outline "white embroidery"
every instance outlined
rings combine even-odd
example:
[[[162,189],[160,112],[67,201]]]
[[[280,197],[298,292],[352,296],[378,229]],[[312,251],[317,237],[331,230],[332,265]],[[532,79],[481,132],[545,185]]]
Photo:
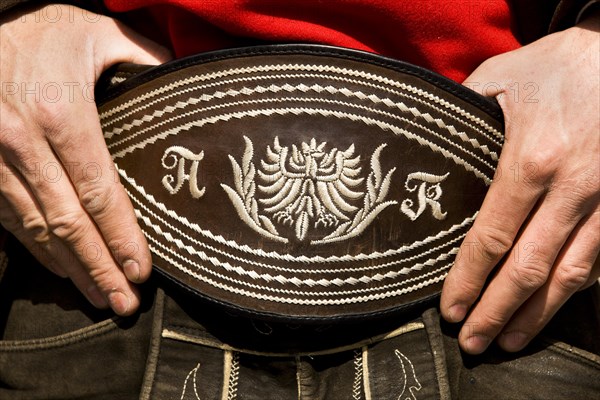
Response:
[[[363,367],[363,348],[354,350],[354,366],[355,374],[353,384],[352,394],[353,396],[353,400],[362,400]]]
[[[246,111],[228,113],[196,120],[171,128],[131,145],[120,151],[111,154],[114,161],[138,149],[143,149],[149,144],[153,144],[168,137],[184,131],[188,131],[195,127],[199,128],[209,124],[215,124],[219,122],[260,116],[287,115],[291,114],[300,115],[319,115],[354,121],[376,126],[385,131],[390,131],[399,136],[403,136],[410,140],[414,140],[421,145],[425,146],[451,160],[484,181],[487,186],[491,184],[494,168],[489,164],[489,174],[485,173],[453,152],[417,134],[412,130],[404,129],[399,126],[387,123],[383,121],[346,112],[334,111],[325,109],[300,107],[296,108],[257,109]],[[482,161],[471,152],[453,143],[453,147],[459,147],[461,151],[465,152],[479,161]],[[442,140],[444,136],[432,131],[427,132]],[[162,122],[156,125],[162,125],[167,122]],[[136,135],[142,133],[137,131]]]
[[[373,94],[369,95],[359,91],[351,91],[345,88],[326,87],[316,84],[309,86],[302,84],[294,86],[286,84],[282,86],[271,85],[267,87],[259,86],[252,88],[245,88],[238,90],[217,91],[211,94],[204,93],[199,97],[192,97],[185,101],[179,101],[173,106],[169,105],[126,123],[121,126],[104,132],[105,139],[109,139],[116,135],[135,129],[135,134],[128,136],[109,145],[110,148],[130,140],[141,133],[146,132],[149,128],[142,128],[143,123],[148,124],[156,118],[163,118],[161,122],[150,125],[154,129],[168,121],[179,119],[184,115],[188,116],[223,107],[223,105],[218,105],[205,108],[196,108],[189,112],[181,111],[191,105],[195,106],[200,103],[209,103],[214,100],[243,95],[250,97],[254,93],[263,93],[267,92],[276,93],[283,91],[290,93],[297,91],[304,93],[313,91],[319,94],[323,92],[342,95],[349,98],[356,98],[360,100],[368,100],[374,104],[382,104],[389,108],[421,118],[430,124],[434,124],[439,128],[447,130],[451,136],[456,136],[462,141],[490,157],[492,161],[498,161],[497,153],[490,150],[488,146],[480,144],[477,138],[471,138],[463,131],[458,131],[456,127],[447,124],[439,118],[434,118],[428,113],[424,113],[415,107],[409,107],[403,102],[395,102],[388,98],[381,98]],[[353,103],[347,103],[318,98],[286,98],[286,100],[293,100],[307,102],[334,102],[350,107],[361,108],[381,114],[389,114],[384,111],[376,110],[371,107],[360,106]],[[257,104],[265,102],[282,102],[278,97],[273,99],[266,99],[230,102],[226,105],[251,104]],[[424,129],[424,127],[415,123],[411,118],[397,118],[403,121]],[[452,145],[457,146],[453,142],[447,139],[445,135],[441,135],[442,139]],[[174,118],[166,118],[166,114],[175,114]]]
[[[231,282],[254,289],[287,295],[331,297],[345,295],[368,294],[364,297],[374,296],[372,292],[383,291],[393,294],[391,290],[440,274],[446,275],[445,271],[452,267],[452,262],[435,268],[426,273],[412,278],[396,281],[394,279],[414,271],[421,271],[425,266],[434,267],[440,261],[446,261],[456,255],[459,250],[453,249],[449,254],[443,254],[436,259],[423,264],[418,264],[409,268],[403,268],[398,271],[390,271],[385,274],[376,274],[372,276],[364,275],[360,277],[325,279],[301,279],[295,276],[290,278],[281,275],[259,274],[255,271],[232,265],[226,262],[221,262],[214,258],[200,257],[202,261],[209,261],[229,272],[233,272],[240,276],[242,280],[221,274],[218,270],[206,267],[204,263],[197,263],[181,254],[181,252],[174,251],[160,243],[151,237],[147,238],[151,243],[150,249],[155,251],[172,264],[184,272],[193,276],[202,281],[208,282],[198,275],[190,274],[190,269],[181,269],[175,259],[168,258],[167,254],[162,254],[155,246],[159,247],[184,263],[193,267],[198,271],[225,281]],[[284,285],[293,285],[300,288],[304,287],[311,288],[317,286],[330,288],[327,292],[320,293],[274,288],[267,285],[274,282]],[[400,294],[404,294],[413,291],[418,284],[405,288]],[[338,290],[346,286],[355,287],[359,285],[364,287],[352,290]],[[374,286],[391,279],[393,283]],[[184,246],[185,250],[191,253],[191,246]],[[245,278],[250,278],[259,284],[250,283]],[[176,240],[177,245],[182,244]]]
[[[197,375],[201,365],[199,362],[196,367],[189,372],[185,380],[180,400],[190,399],[191,397],[187,396],[188,385],[192,379],[191,385],[193,388],[193,395],[195,396],[195,400],[201,400],[199,395],[197,391]]]
[[[254,196],[256,189],[256,185],[254,181],[256,170],[254,165],[251,161],[253,156],[253,145],[249,138],[244,136],[246,147],[242,160],[242,165],[241,167],[233,157],[229,155],[233,170],[235,187],[235,190],[225,184],[221,184],[231,200],[240,218],[249,226],[264,237],[281,242],[287,243],[287,239],[280,236],[272,222],[267,217],[258,214],[258,204]]]
[[[148,240],[184,263],[193,266],[197,270],[220,279],[240,284],[251,288],[290,295],[306,295],[306,292],[283,289],[278,289],[267,286],[254,284],[228,277],[211,268],[206,267],[206,262],[212,263],[217,267],[221,267],[225,270],[243,276],[251,278],[256,281],[261,280],[268,283],[276,281],[281,284],[292,284],[298,287],[304,286],[313,287],[317,285],[330,288],[330,290],[319,294],[326,297],[366,293],[383,290],[385,291],[443,273],[451,267],[452,263],[434,269],[438,262],[454,258],[458,251],[457,246],[435,258],[397,270],[389,271],[384,274],[379,273],[371,276],[365,275],[358,277],[327,279],[323,278],[318,280],[310,279],[301,279],[295,276],[290,278],[279,275],[263,274],[224,262],[214,257],[209,257],[204,253],[184,243],[180,240],[172,237],[171,233],[162,231],[159,226],[155,225],[147,218],[136,212],[137,216],[147,225],[169,242],[193,256],[199,257],[202,262],[199,264],[186,257],[183,251],[172,250],[172,246],[166,247],[154,239],[153,235],[148,235]],[[425,268],[431,271],[412,278],[378,286],[368,286],[390,279],[394,279],[402,275],[407,275],[415,271],[419,271]],[[354,286],[363,284],[368,287],[346,291],[332,289],[349,285]],[[169,259],[167,260],[184,272],[193,276],[200,280],[205,281],[198,276],[190,274],[190,270],[180,268],[176,261]],[[391,262],[377,266],[380,268],[393,266],[397,262]],[[462,239],[462,235],[452,240],[449,244]],[[397,261],[399,263],[409,262],[410,258]],[[151,245],[151,249],[158,252],[155,246]],[[413,291],[414,286],[406,291]]]
[[[414,367],[412,363],[409,358],[404,355],[403,353],[396,349],[395,354],[398,358],[400,362],[402,368],[403,374],[403,388],[400,395],[399,394],[398,400],[416,400],[416,396],[415,392],[421,390],[422,386],[418,380],[415,373]],[[407,362],[410,369],[410,374],[411,375],[407,374],[405,362]],[[408,387],[408,393],[406,393],[406,397],[403,397],[405,393]]]
[[[303,255],[295,256],[288,254],[283,254],[273,251],[267,252],[259,248],[253,248],[222,237],[202,228],[197,224],[178,214],[174,210],[168,209],[166,205],[156,200],[154,196],[150,194],[122,169],[115,164],[120,176],[140,194],[144,200],[161,212],[163,216],[169,217],[203,237],[214,241],[227,247],[251,255],[294,263],[301,263],[307,265],[314,265],[330,263],[340,263],[351,261],[376,260],[394,256],[420,248],[425,250],[415,256],[405,260],[410,261],[426,255],[452,242],[458,236],[457,232],[464,229],[472,224],[479,212],[475,212],[472,216],[466,218],[461,222],[452,226],[447,230],[441,231],[434,235],[415,242],[382,252],[362,253],[355,255],[312,256],[308,257]],[[137,199],[133,193],[126,189],[129,196],[137,205],[136,212],[139,218],[145,218],[140,209],[145,213],[159,220],[180,237],[186,237],[199,246],[222,255],[241,261],[253,263],[249,260],[243,260],[206,243],[202,240],[196,240],[181,231],[145,206],[142,201]],[[359,271],[382,268],[382,264],[369,267],[330,270],[310,269],[299,270],[295,268],[288,269],[271,265],[256,264],[271,269],[292,272],[309,273]],[[434,247],[433,244],[441,240],[445,240],[440,246]],[[161,237],[165,237],[165,232],[157,232]]]
[[[123,82],[128,79],[125,77],[121,77],[115,76],[110,79],[110,83],[111,85],[115,85]]]
[[[317,297],[323,294],[276,289],[268,286],[251,284],[243,280],[235,279],[219,273],[219,268],[215,269],[206,266],[205,262],[198,263],[184,256],[184,252],[176,250],[172,245],[165,246],[156,240],[147,232],[150,248],[153,252],[184,273],[198,280],[226,291],[262,300],[293,304],[316,305],[338,305],[372,301],[403,295],[441,281],[446,277],[446,271],[451,267],[452,262],[440,267],[433,269],[428,273],[388,285],[378,286],[369,286],[365,289],[359,289],[348,291],[339,291],[334,289],[342,283],[341,279],[328,280],[324,279],[303,281],[310,287],[317,285],[330,287],[323,295],[327,297],[381,291],[383,293],[373,293],[360,297],[353,296],[341,299],[318,299],[305,300],[295,298],[267,295],[230,286],[211,279],[210,275],[222,280],[257,290],[263,290],[289,295]],[[218,267],[222,267],[226,270],[246,275],[254,279],[268,277],[258,275],[253,271],[247,271],[240,267],[234,267],[226,263],[222,263],[216,258],[203,256],[201,261],[208,261]],[[366,276],[346,282],[352,285],[375,285],[384,278],[393,277],[378,275],[371,277]],[[192,254],[193,248],[185,245],[179,240],[172,237],[170,233],[161,231],[159,227],[155,227],[157,233],[181,249]],[[453,248],[450,255],[443,255],[437,260],[431,260],[423,265],[400,269],[397,273],[402,274],[408,273],[415,268],[420,269],[424,266],[433,267],[437,261],[445,260],[456,253],[457,249]],[[299,282],[298,278],[285,278],[280,275],[265,279],[268,282],[276,281],[282,284],[290,283],[295,284]],[[151,225],[149,219],[136,213],[146,225]],[[400,287],[423,280],[403,289],[389,290]]]
[[[270,287],[266,286],[256,287],[256,285],[251,285],[244,281],[228,278],[193,262],[185,264],[195,268],[195,271],[181,264],[159,249],[158,247],[177,256],[174,252],[157,242],[150,236],[149,240],[159,247],[152,245],[148,246],[152,252],[166,261],[184,273],[210,286],[232,293],[264,301],[272,301],[278,303],[311,306],[326,306],[362,303],[381,300],[399,296],[416,291],[425,287],[436,284],[444,280],[447,275],[446,271],[451,267],[452,263],[447,265],[436,272],[444,272],[438,276],[413,285],[409,287],[390,291],[385,290],[380,293],[375,293],[363,296],[354,296],[337,299],[323,299],[321,298],[311,299],[304,298],[309,295],[318,297],[319,293],[304,292],[300,297],[293,297],[275,296],[254,291],[251,291],[240,288],[240,286],[249,286],[256,290],[265,290],[269,291]],[[221,279],[234,282],[238,286],[230,286],[219,281],[214,280],[197,272],[200,271],[217,276]]]
[[[189,189],[192,196],[195,199],[202,197],[205,191],[205,188],[200,189],[198,186],[198,169],[200,161],[204,159],[204,151],[196,154],[185,148],[180,146],[173,146],[166,149],[161,160],[162,166],[168,170],[176,169],[177,173],[177,178],[169,174],[163,177],[162,184],[169,193],[173,195],[179,192],[185,181],[189,181]],[[186,160],[191,162],[190,170],[189,174],[186,173]]]
[[[418,205],[416,212],[412,210],[414,204],[411,199],[404,200],[401,205],[401,211],[414,222],[425,210],[430,205],[432,214],[436,219],[441,220],[446,219],[447,213],[441,211],[441,206],[439,200],[443,193],[440,183],[448,177],[449,172],[442,176],[438,176],[421,172],[410,173],[405,182],[405,187],[409,192],[413,192],[417,191]],[[417,184],[411,185],[414,180],[421,181],[420,185]]]
[[[230,155],[234,177],[235,189],[223,184],[221,185],[230,198],[241,219],[257,232],[265,237],[284,242],[289,240],[280,235],[274,223],[293,227],[297,241],[305,241],[309,229],[325,229],[333,232],[320,239],[309,241],[313,245],[348,239],[361,234],[381,211],[397,201],[384,201],[390,186],[391,177],[395,168],[382,175],[379,158],[385,144],[378,146],[371,158],[371,171],[366,180],[366,187],[357,192],[366,178],[361,177],[360,156],[354,156],[354,144],[343,152],[336,148],[326,151],[326,142],[317,144],[314,138],[308,143],[302,143],[300,149],[295,144],[291,148],[282,146],[276,136],[272,149],[268,145],[266,160],[262,160],[258,176],[262,184],[257,186],[263,197],[256,200],[255,166],[252,162],[254,152],[252,141],[244,136],[246,144],[241,165]],[[355,204],[361,201],[364,206],[359,209]]]
[[[236,352],[232,352],[231,359],[230,373],[227,385],[227,396],[226,400],[235,400],[237,397],[237,392],[240,366],[239,361],[239,354]]]
[[[237,75],[261,73],[276,71],[282,71],[287,76],[297,76],[291,72],[302,71],[317,72],[317,77],[323,77],[323,73],[334,73],[366,80],[361,81],[332,76],[325,76],[327,80],[337,79],[354,83],[359,83],[385,90],[392,93],[399,94],[387,88],[371,84],[366,81],[372,81],[404,90],[417,96],[406,96],[413,100],[436,109],[446,115],[460,121],[455,115],[444,110],[440,110],[439,106],[443,106],[467,120],[480,126],[494,137],[502,141],[503,137],[502,133],[492,127],[480,118],[473,115],[458,106],[422,89],[378,75],[362,71],[323,65],[295,64],[278,64],[274,65],[263,65],[225,70],[203,75],[195,75],[172,83],[153,90],[126,102],[101,114],[99,119],[104,120],[144,101],[146,105],[138,108],[141,109],[163,100],[168,93],[176,88],[212,80],[223,83],[223,77]],[[251,76],[247,78],[243,77],[238,79],[245,81],[260,80],[261,76]],[[146,101],[151,98],[160,95],[160,99],[156,101]],[[480,131],[475,125],[471,127],[487,137],[485,132]],[[185,89],[176,94],[193,90],[194,86]],[[273,75],[278,79],[282,75]],[[113,124],[112,120],[107,124]]]

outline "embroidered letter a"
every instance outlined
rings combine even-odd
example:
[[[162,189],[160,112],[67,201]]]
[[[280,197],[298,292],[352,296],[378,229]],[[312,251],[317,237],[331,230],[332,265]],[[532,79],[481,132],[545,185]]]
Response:
[[[206,188],[199,188],[197,183],[198,175],[198,169],[200,161],[204,158],[204,153],[202,150],[198,155],[181,146],[173,146],[166,149],[161,161],[164,168],[168,170],[176,169],[177,178],[170,174],[165,175],[162,180],[162,184],[169,193],[173,195],[179,192],[185,181],[189,181],[189,187],[191,195],[195,199],[202,197]],[[189,169],[189,174],[186,173],[186,160],[191,162]]]

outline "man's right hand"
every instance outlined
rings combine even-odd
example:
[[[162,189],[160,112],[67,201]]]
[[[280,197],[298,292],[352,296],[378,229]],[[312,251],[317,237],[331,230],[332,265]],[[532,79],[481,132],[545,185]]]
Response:
[[[49,269],[61,276],[70,278],[91,303],[100,308],[110,306],[118,315],[129,315],[139,307],[139,295],[133,284],[147,280],[151,270],[151,257],[147,243],[137,223],[132,206],[119,180],[104,141],[93,96],[95,81],[107,67],[120,62],[156,64],[170,60],[167,50],[133,32],[115,20],[66,5],[50,5],[29,14],[14,17],[0,25],[0,73],[1,89],[0,116],[0,223],[13,234]]]

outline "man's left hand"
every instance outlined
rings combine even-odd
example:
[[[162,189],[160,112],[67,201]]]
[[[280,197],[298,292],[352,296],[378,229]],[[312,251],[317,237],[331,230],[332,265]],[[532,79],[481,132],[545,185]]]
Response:
[[[494,339],[507,351],[519,351],[535,337],[563,304],[576,292],[593,284],[600,275],[600,266],[597,260],[600,247],[600,136],[600,15],[596,14],[574,28],[547,36],[518,50],[497,56],[484,62],[464,83],[487,96],[496,96],[503,110],[505,118],[505,142],[496,175],[473,226],[464,239],[459,255],[445,282],[441,300],[441,313],[450,323],[465,320],[459,336],[460,347],[468,353],[478,354],[484,351]]]

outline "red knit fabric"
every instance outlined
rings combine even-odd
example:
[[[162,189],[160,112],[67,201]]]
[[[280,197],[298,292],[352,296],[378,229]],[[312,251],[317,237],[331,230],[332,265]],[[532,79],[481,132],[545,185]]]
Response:
[[[507,0],[463,1],[431,0],[193,0],[105,0],[105,5],[113,12],[136,12],[124,15],[139,31],[171,47],[177,57],[218,49],[241,46],[258,42],[272,42],[283,43],[296,42],[328,44],[370,51],[423,66],[460,82],[482,62],[491,56],[517,48],[519,44],[511,29],[511,18]]]

